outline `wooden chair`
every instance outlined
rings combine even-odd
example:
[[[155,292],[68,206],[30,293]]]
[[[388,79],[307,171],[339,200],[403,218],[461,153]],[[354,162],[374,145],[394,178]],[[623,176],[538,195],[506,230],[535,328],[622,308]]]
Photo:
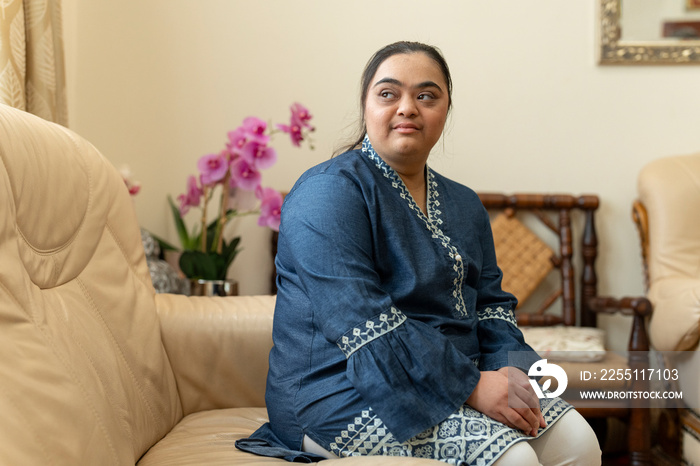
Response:
[[[595,225],[595,214],[600,201],[596,195],[573,196],[566,194],[516,194],[478,193],[482,202],[492,215],[492,221],[499,265],[504,271],[504,288],[509,279],[507,270],[527,269],[525,275],[538,276],[540,280],[529,283],[515,282],[523,293],[514,292],[522,303],[538,286],[543,279],[554,277],[555,287],[532,312],[517,311],[516,317],[520,327],[596,327],[598,313],[620,313],[633,316],[628,346],[629,356],[626,360],[610,362],[606,360],[596,363],[601,367],[623,365],[632,369],[646,367],[649,361],[645,359],[649,347],[644,318],[651,314],[651,303],[645,298],[616,298],[598,296],[595,264],[598,253],[598,241]],[[635,408],[640,402],[634,400],[606,404],[602,401],[570,400],[577,410],[593,424],[608,417],[626,418],[628,426],[627,446],[630,464],[635,466],[650,465],[650,417],[648,408]],[[554,243],[554,248],[548,251],[534,240],[524,247],[533,247],[536,252],[518,250],[523,236],[537,236],[523,222],[533,222],[526,217],[532,218],[550,237],[543,242]],[[560,363],[569,375],[570,386],[579,379],[581,370],[591,370],[593,363]],[[499,254],[503,254],[499,245],[503,242],[516,243],[515,251],[508,251],[515,262],[514,267],[509,267]],[[578,245],[573,242],[577,221],[583,224],[580,233],[581,240]],[[635,381],[635,385],[624,389],[641,390],[645,388],[644,381]],[[272,237],[273,257],[276,252],[277,234]],[[541,265],[544,253],[548,266],[533,266],[535,262]],[[272,292],[276,291],[273,271]],[[577,275],[580,281],[580,289],[576,287]],[[533,259],[522,261],[524,255]]]
[[[516,317],[520,327],[560,326],[565,327],[596,327],[598,315],[602,313],[620,313],[633,316],[628,345],[628,355],[625,360],[613,360],[618,356],[608,351],[602,361],[585,363],[573,362],[557,363],[566,370],[569,378],[569,390],[591,388],[590,384],[577,387],[581,370],[596,371],[596,367],[626,367],[633,370],[648,367],[647,353],[649,349],[645,320],[651,313],[651,303],[644,297],[627,297],[619,299],[598,295],[595,263],[598,255],[598,240],[595,224],[595,213],[599,206],[599,198],[594,195],[573,196],[566,194],[514,194],[478,193],[482,203],[493,214],[492,223],[499,264],[504,271],[504,288],[508,289],[508,264],[502,263],[498,244],[509,239],[500,237],[513,229],[499,227],[503,217],[522,220],[524,224],[533,224],[533,230],[540,224],[549,238],[541,238],[554,246],[550,259],[555,279],[554,289],[528,312],[518,311]],[[641,402],[636,400],[604,403],[599,400],[576,400],[570,401],[585,418],[604,432],[604,424],[595,421],[611,417],[626,419],[628,427],[627,446],[631,465],[650,465],[650,409],[640,408]],[[606,387],[606,389],[645,390],[648,384],[640,379],[630,386]],[[580,234],[580,244],[573,243],[575,229]],[[528,297],[516,295],[522,303]],[[581,284],[577,291],[577,281]]]

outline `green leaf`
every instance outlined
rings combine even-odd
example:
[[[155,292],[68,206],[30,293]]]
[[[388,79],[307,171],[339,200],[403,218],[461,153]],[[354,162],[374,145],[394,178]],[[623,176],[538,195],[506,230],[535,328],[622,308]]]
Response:
[[[239,237],[234,237],[228,245],[225,241],[222,250],[222,256],[225,260],[225,266],[227,270],[241,249],[238,248],[241,238]]]
[[[177,231],[180,241],[183,250],[193,249],[192,244],[193,240],[188,233],[185,223],[180,214],[180,210],[175,204],[170,195],[168,195],[168,201],[170,206]]]
[[[175,251],[179,251],[179,248],[166,241],[165,240],[149,231],[149,233],[159,244],[161,251],[171,250]]]
[[[216,254],[203,253],[200,251],[184,251],[180,258],[179,264],[182,271],[189,279],[199,279],[214,280],[219,279],[218,266],[219,259]]]

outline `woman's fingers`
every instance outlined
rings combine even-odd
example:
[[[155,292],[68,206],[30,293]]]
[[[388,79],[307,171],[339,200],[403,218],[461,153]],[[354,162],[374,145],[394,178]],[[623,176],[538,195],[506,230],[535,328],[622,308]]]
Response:
[[[521,383],[511,384],[507,373],[494,371],[483,371],[475,389],[467,400],[467,404],[481,412],[510,427],[519,429],[529,435],[535,435],[543,420],[539,408],[539,403],[530,386],[525,387]]]
[[[536,394],[531,385],[529,377],[522,371],[514,367],[503,367],[497,371],[507,376],[509,381],[509,405],[514,408],[530,407],[538,419],[537,427],[545,428],[547,425],[541,412],[539,399]]]

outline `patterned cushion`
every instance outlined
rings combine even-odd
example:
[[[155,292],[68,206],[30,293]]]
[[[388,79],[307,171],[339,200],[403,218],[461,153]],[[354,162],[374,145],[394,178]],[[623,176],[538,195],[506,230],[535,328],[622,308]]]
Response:
[[[547,327],[520,327],[526,342],[544,358],[554,361],[565,361],[588,362],[599,361],[605,358],[605,349],[604,344],[605,332],[599,328],[564,326],[551,326]]]

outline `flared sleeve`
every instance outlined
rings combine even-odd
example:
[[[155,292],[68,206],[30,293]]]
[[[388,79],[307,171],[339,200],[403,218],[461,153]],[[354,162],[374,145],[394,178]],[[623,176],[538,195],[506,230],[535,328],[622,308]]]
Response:
[[[506,366],[514,366],[527,373],[530,366],[540,358],[532,348],[525,343],[522,333],[518,328],[514,312],[517,305],[517,299],[511,294],[502,290],[502,273],[497,263],[492,231],[485,212],[486,219],[482,230],[481,243],[483,258],[481,273],[477,287],[477,300],[476,309],[478,321],[478,336],[481,354],[480,369],[484,371],[494,371]]]
[[[324,173],[312,176],[299,183],[286,199],[283,208],[277,264],[281,275],[291,274],[298,278],[300,290],[310,302],[313,309],[313,326],[337,348],[338,356],[346,359],[346,376],[368,405],[379,416],[400,443],[441,421],[465,403],[479,380],[479,371],[472,360],[456,348],[438,329],[406,316],[383,289],[375,262],[373,234],[381,225],[373,225],[369,209],[376,211],[378,206],[368,206],[372,198],[356,180],[341,175]]]

